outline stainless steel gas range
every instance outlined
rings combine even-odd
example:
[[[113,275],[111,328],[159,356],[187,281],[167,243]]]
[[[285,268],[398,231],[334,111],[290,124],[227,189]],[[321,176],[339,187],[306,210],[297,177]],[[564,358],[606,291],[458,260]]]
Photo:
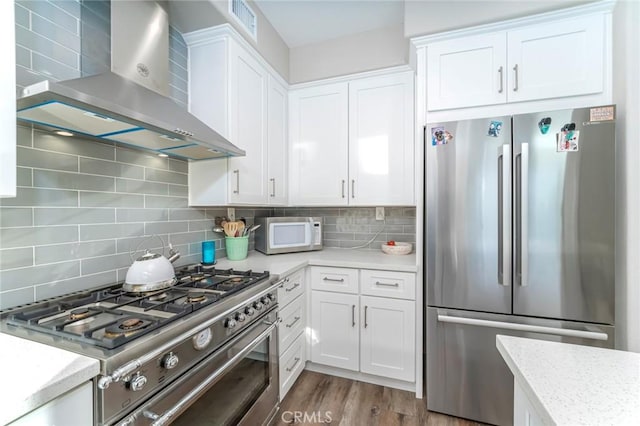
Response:
[[[97,425],[154,425],[235,424],[258,425],[268,423],[278,410],[278,370],[276,325],[277,319],[277,283],[265,272],[206,269],[199,265],[191,265],[176,271],[177,284],[167,289],[142,294],[125,292],[120,285],[65,296],[15,308],[2,314],[1,328],[3,332],[75,352],[100,360],[100,374],[94,384],[94,418]]]

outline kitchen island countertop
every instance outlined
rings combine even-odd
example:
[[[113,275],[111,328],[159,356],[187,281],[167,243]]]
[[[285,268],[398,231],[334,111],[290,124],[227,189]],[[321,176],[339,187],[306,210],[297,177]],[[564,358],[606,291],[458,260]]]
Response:
[[[0,379],[2,383],[0,387],[0,399],[2,406],[0,413],[0,424],[4,425],[30,412],[98,375],[99,371],[99,361],[94,359],[42,344],[5,334],[0,333],[0,366]]]
[[[256,271],[267,270],[273,275],[278,277],[285,276],[307,266],[326,266],[409,272],[417,272],[416,255],[412,253],[407,255],[388,255],[376,250],[354,250],[331,248],[326,248],[319,251],[271,255],[265,255],[257,251],[251,251],[246,259],[239,261],[232,261],[225,258],[219,259],[216,268],[234,268],[240,270],[252,269]]]
[[[572,425],[583,424],[609,424],[613,425],[640,424],[640,354],[608,349],[500,335],[496,339],[496,346],[529,400],[541,417],[545,424]]]

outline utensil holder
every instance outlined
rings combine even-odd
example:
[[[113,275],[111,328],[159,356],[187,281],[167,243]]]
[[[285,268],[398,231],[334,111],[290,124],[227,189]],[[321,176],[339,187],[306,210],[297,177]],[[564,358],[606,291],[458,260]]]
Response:
[[[247,257],[249,241],[249,236],[235,237],[230,237],[226,236],[225,241],[227,259],[232,260],[242,260]]]

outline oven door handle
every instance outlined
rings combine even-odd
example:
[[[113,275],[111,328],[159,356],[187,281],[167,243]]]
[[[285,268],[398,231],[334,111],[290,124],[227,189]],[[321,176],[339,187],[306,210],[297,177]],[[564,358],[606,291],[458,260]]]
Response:
[[[147,410],[143,411],[144,416],[153,420],[152,426],[162,426],[168,424],[175,415],[179,413],[185,408],[192,403],[192,401],[198,397],[201,392],[205,390],[231,367],[250,352],[264,339],[273,332],[277,324],[272,322],[269,327],[244,348],[229,360],[220,368],[207,377],[204,381],[194,388],[181,399],[170,409],[161,415],[159,415]]]

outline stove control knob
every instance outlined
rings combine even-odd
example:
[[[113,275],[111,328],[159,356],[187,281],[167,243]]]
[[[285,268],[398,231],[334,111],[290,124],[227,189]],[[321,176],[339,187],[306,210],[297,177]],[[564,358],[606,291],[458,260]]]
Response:
[[[236,324],[236,320],[232,319],[233,318],[228,318],[225,322],[225,327],[229,329],[231,329],[235,328]]]
[[[249,316],[253,316],[255,314],[255,310],[251,307],[246,307],[244,311],[245,314]]]
[[[147,382],[147,378],[145,376],[138,373],[130,380],[129,385],[130,389],[135,392],[143,389]]]
[[[275,297],[272,293],[268,293],[267,296],[267,298],[271,301],[275,301]]]
[[[260,302],[255,302],[253,305],[254,309],[258,311],[262,310],[263,306],[264,305]]]
[[[170,352],[163,357],[161,363],[162,367],[163,367],[168,370],[172,369],[178,365],[179,359],[177,355],[172,352]]]
[[[246,318],[244,314],[242,313],[237,313],[235,316],[235,320],[238,322],[244,322]]]
[[[266,297],[261,298],[261,302],[264,306],[268,306],[271,302],[271,300]]]

